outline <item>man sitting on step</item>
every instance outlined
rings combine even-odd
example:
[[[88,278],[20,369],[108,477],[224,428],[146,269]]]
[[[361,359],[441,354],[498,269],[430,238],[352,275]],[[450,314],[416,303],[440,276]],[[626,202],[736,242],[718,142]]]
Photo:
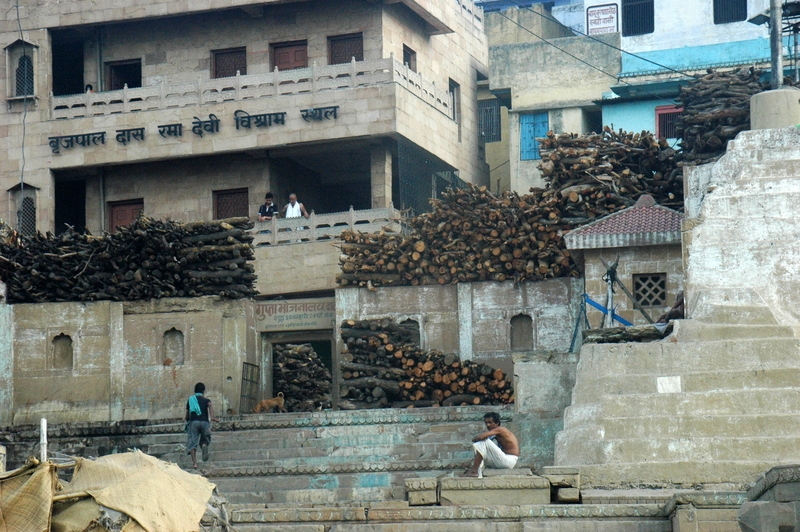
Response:
[[[487,431],[473,438],[473,447],[475,451],[475,456],[472,466],[465,472],[465,476],[482,478],[484,466],[496,469],[513,469],[519,457],[519,446],[517,438],[511,431],[501,425],[500,414],[491,411],[484,416],[484,421]]]

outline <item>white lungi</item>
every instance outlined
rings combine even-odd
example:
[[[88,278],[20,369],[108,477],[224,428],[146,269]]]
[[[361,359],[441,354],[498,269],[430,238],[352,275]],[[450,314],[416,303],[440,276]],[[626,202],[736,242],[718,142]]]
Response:
[[[519,457],[514,455],[506,454],[494,440],[488,439],[472,443],[476,453],[480,454],[484,458],[479,468],[478,475],[482,479],[482,473],[485,466],[495,469],[514,469]]]

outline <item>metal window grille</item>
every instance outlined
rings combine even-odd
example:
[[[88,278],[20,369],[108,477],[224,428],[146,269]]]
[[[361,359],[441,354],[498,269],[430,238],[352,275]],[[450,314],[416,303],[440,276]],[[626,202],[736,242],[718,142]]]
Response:
[[[535,139],[546,136],[549,124],[547,112],[538,113],[524,114],[520,115],[520,160],[537,160],[541,158],[539,147],[539,142]]]
[[[622,36],[632,36],[653,33],[654,29],[654,0],[622,0]]]
[[[501,140],[500,112],[500,101],[496,99],[482,100],[478,102],[479,120],[479,130],[481,139],[484,143],[493,142],[497,142]]]
[[[676,124],[679,117],[682,115],[683,109],[672,106],[656,107],[656,123],[657,137],[670,139],[678,136],[676,128]]]
[[[260,369],[258,365],[243,362],[240,401],[239,410],[239,414],[252,412],[258,400],[259,381]]]
[[[242,75],[247,75],[246,52],[246,48],[236,48],[238,49],[221,50],[213,52],[214,60],[214,78],[223,78],[236,76],[237,71]]]
[[[24,55],[19,58],[15,74],[16,74],[16,96],[25,96],[34,94],[34,78],[33,65],[31,57],[27,55]]]
[[[667,277],[665,273],[659,273],[655,274],[639,274],[633,276],[634,296],[637,303],[643,307],[650,306],[664,306],[666,303],[666,285]]]
[[[215,219],[249,216],[248,189],[231,189],[233,190],[218,191],[214,193],[215,199]]]
[[[36,208],[34,199],[31,197],[26,197],[22,199],[21,206],[17,214],[17,226],[19,231],[24,235],[30,236],[36,234]]]
[[[356,61],[364,61],[363,44],[363,39],[362,34],[333,37],[329,38],[330,48],[330,64],[338,64],[349,63],[354,57]]]
[[[745,21],[747,18],[747,0],[714,0],[713,4],[714,18],[714,24],[722,24],[740,21]]]

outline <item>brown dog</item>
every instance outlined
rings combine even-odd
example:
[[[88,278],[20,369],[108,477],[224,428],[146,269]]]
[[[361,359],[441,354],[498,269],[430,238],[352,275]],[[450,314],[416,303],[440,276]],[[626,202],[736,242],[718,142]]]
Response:
[[[252,413],[273,412],[276,408],[281,412],[288,412],[284,407],[284,395],[282,392],[278,392],[277,396],[271,399],[264,399],[259,402],[254,409]]]

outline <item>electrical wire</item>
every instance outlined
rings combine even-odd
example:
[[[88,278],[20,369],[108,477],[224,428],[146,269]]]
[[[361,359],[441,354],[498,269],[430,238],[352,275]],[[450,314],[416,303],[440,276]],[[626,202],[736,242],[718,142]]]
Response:
[[[552,42],[538,35],[528,28],[507,16],[501,12],[496,12],[501,16],[530,34],[572,58],[601,73],[614,79],[623,84],[637,89],[643,94],[648,95],[659,101],[665,102],[671,105],[675,105],[675,101],[653,93],[642,88],[641,86],[632,84],[626,81],[619,79],[617,75],[608,72],[588,62],[558,46]]]
[[[692,75],[682,71],[677,70],[632,52],[627,51],[622,48],[586,33],[571,27],[570,30],[590,39],[612,48],[618,51],[654,65],[665,70],[688,77],[693,77]],[[552,16],[548,16],[531,8],[530,6],[524,6],[513,0],[509,0],[519,8],[527,10],[549,21],[563,25],[559,20]]]

